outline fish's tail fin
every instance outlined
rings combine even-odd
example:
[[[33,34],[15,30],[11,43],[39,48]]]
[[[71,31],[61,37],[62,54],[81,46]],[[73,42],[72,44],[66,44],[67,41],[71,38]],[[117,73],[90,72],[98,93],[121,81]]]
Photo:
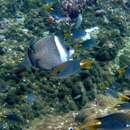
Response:
[[[89,69],[87,70],[91,69],[92,65],[96,63],[95,61],[91,60],[82,60],[80,63],[81,70],[82,69]]]
[[[122,101],[129,101],[130,99],[127,95],[119,95],[119,99]]]

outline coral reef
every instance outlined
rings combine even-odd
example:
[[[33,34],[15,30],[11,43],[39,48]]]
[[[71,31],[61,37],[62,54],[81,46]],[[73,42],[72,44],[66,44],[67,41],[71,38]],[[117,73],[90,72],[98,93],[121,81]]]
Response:
[[[49,115],[51,114],[51,121],[45,120],[42,127],[48,128],[48,124],[52,124],[52,127],[59,129],[67,129],[69,126],[76,125],[73,119],[72,113],[66,115],[67,112],[73,111],[77,111],[85,106],[89,107],[89,103],[95,99],[99,93],[103,93],[106,88],[111,86],[114,81],[118,82],[122,87],[117,88],[121,91],[129,88],[130,81],[124,79],[124,77],[119,78],[115,75],[115,71],[120,67],[124,67],[126,65],[130,65],[130,44],[129,40],[130,20],[130,14],[128,13],[129,3],[125,3],[127,8],[124,8],[123,0],[111,0],[107,1],[103,0],[87,0],[86,7],[83,13],[83,21],[80,27],[84,29],[98,26],[100,30],[96,37],[96,41],[98,46],[90,50],[84,50],[77,48],[74,58],[80,57],[87,60],[96,59],[96,64],[93,65],[91,69],[82,71],[69,78],[63,79],[58,79],[49,75],[45,72],[34,70],[30,68],[25,72],[21,73],[20,75],[16,75],[13,73],[15,69],[20,67],[25,57],[27,57],[26,51],[29,45],[52,32],[60,35],[69,33],[72,28],[68,28],[68,26],[60,25],[55,28],[55,25],[51,27],[47,22],[46,15],[45,0],[12,0],[14,1],[6,0],[1,0],[0,5],[0,75],[0,125],[0,130],[23,130],[23,126],[29,127],[34,119]],[[61,128],[57,128],[54,120],[57,117],[59,124],[65,122],[67,118],[69,123],[65,123]],[[68,41],[69,46],[73,46],[71,37]],[[65,117],[57,116],[60,114],[65,114]],[[102,110],[100,114],[104,111],[102,106],[99,110]],[[36,130],[42,130],[40,125]],[[87,114],[91,116],[91,113]],[[72,120],[73,124],[70,124]]]

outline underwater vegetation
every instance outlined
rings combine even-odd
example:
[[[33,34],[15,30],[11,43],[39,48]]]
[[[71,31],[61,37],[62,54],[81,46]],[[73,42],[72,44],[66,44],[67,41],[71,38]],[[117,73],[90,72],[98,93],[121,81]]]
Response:
[[[31,122],[37,118],[43,118],[50,114],[56,116],[74,111],[81,112],[85,105],[86,107],[97,98],[100,93],[104,95],[107,89],[115,90],[114,97],[118,92],[121,93],[130,88],[130,12],[130,5],[129,0],[111,0],[107,1],[103,0],[53,0],[1,0],[0,3],[0,78],[0,130],[22,130],[26,127],[31,129]],[[104,115],[100,113],[99,118],[94,117],[93,119],[103,122],[102,128],[106,130],[108,124],[104,125],[104,121],[109,117],[113,119],[113,111]],[[121,102],[114,104],[114,108],[118,110],[125,109],[129,110],[129,100]],[[127,95],[123,94],[124,100],[129,99]],[[76,123],[74,128],[82,128],[74,121]],[[126,113],[122,115],[126,120]],[[40,127],[35,130],[43,130]],[[103,110],[102,106],[99,110]],[[78,123],[82,126],[82,122]],[[66,128],[70,127],[66,124]],[[91,115],[86,115],[86,118]],[[119,130],[120,128],[114,126]],[[97,129],[89,129],[93,130]]]

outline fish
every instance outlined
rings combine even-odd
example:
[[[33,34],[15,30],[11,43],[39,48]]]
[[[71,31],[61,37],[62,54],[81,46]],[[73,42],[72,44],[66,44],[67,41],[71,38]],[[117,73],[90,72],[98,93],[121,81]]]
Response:
[[[96,39],[92,38],[88,40],[87,40],[81,44],[81,48],[86,49],[94,49],[92,48],[97,47],[98,43],[97,45]]]
[[[71,21],[70,20],[70,18],[64,15],[64,13],[62,9],[58,4],[55,4],[51,6],[50,5],[48,6],[49,8],[45,10],[48,10],[48,14],[49,12],[48,16],[49,14],[48,18],[53,18],[56,23],[65,22]]]
[[[76,60],[71,60],[59,65],[60,66],[57,66],[53,69],[51,74],[54,76],[61,77],[67,77],[75,74],[81,71],[82,70],[87,70],[91,69],[92,65],[96,63],[95,61],[88,60],[84,60],[74,59]]]
[[[79,13],[76,19],[75,28],[75,29],[79,29],[82,23],[83,19],[82,15],[80,14]]]
[[[74,30],[71,35],[73,36],[71,37],[75,40],[73,41],[77,43],[82,43],[88,40],[93,39],[95,39],[91,37],[91,33],[94,32],[98,32],[96,31],[100,29],[97,27],[93,27],[93,28],[82,30],[83,29],[78,30]],[[93,42],[95,42],[94,40]],[[91,42],[92,42],[92,41],[91,40]]]
[[[80,30],[72,32],[72,37],[76,43],[81,43],[87,40],[88,39],[90,39],[90,34],[87,33],[83,30]]]
[[[85,130],[83,129],[92,130],[124,130],[128,129],[129,130],[130,128],[130,113],[123,113],[119,112],[121,113],[117,112],[119,113],[114,113],[107,115],[103,117],[96,118],[91,121],[88,122],[82,125],[81,126],[81,127],[74,129],[77,130]]]
[[[119,92],[117,90],[118,87],[120,87],[120,84],[116,82],[115,81],[112,85],[105,90],[105,95],[110,96],[112,96],[114,98],[119,98]]]
[[[80,62],[80,66],[81,68],[86,70],[87,68],[87,70],[91,69],[92,65],[93,65],[97,62],[93,60],[81,60]]]
[[[74,49],[73,49],[69,47],[68,48],[62,44],[58,36],[54,35],[50,35],[46,37],[41,39],[37,42],[35,44],[31,45],[30,46],[28,49],[28,56],[31,63],[34,68],[38,68],[42,70],[50,70],[55,67],[67,61],[72,59],[72,55],[74,54]]]
[[[95,38],[90,38],[92,39],[89,39],[85,41],[84,42],[79,44],[79,43],[74,46],[76,49],[85,49],[90,50],[98,46],[98,43],[97,43]]]
[[[118,104],[114,107],[118,110],[124,110],[128,109],[129,111],[130,107],[130,102],[125,102],[123,103]]]
[[[35,42],[31,42],[27,50],[27,53],[23,61],[14,69],[10,72],[9,73],[15,77],[18,81],[20,80],[22,75],[26,70],[30,70],[30,68],[34,70],[38,70],[47,72],[51,72],[53,68],[62,64],[68,61],[73,59],[73,55],[75,51],[74,49],[68,46],[64,45],[63,45],[58,36],[57,36],[53,34],[49,35],[40,39],[39,41]]]
[[[109,96],[113,96],[111,97],[116,98],[121,101],[129,102],[130,100],[130,96],[128,95],[126,95],[117,91],[117,89],[120,85],[116,82],[114,82],[111,87],[107,88],[105,91],[105,95]]]

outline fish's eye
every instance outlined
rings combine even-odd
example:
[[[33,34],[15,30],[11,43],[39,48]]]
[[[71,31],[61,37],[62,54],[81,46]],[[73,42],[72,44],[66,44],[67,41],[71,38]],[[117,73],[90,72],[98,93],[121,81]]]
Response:
[[[71,127],[69,128],[67,129],[69,130],[75,130]]]
[[[55,69],[52,71],[52,75],[56,75],[55,76],[57,75],[62,71],[58,69]]]
[[[59,70],[55,73],[58,74],[60,73],[60,70]]]

